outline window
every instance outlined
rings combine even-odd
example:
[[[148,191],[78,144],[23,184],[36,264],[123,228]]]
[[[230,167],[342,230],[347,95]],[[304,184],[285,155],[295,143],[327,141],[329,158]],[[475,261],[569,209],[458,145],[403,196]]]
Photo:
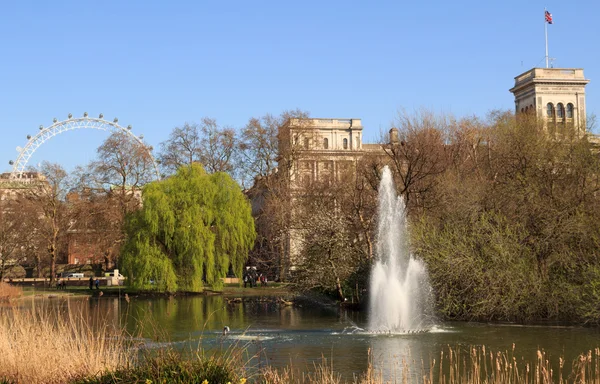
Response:
[[[549,118],[553,118],[554,116],[554,105],[552,103],[548,103],[547,106],[547,117]]]
[[[349,139],[345,138],[343,140],[343,149],[348,149],[348,140]]]
[[[568,103],[570,104],[567,104],[566,115],[567,118],[573,118],[573,109],[574,107],[572,103]]]
[[[559,118],[563,118],[564,116],[564,107],[562,103],[559,103],[557,106],[557,117]]]
[[[528,107],[525,108],[525,113],[528,113],[529,111]]]
[[[309,148],[309,140],[310,139],[306,138],[304,140],[304,148],[307,149]]]
[[[524,108],[521,108],[521,113],[524,113],[525,112]]]
[[[328,149],[328,138],[324,138],[323,141],[323,147],[324,149]]]

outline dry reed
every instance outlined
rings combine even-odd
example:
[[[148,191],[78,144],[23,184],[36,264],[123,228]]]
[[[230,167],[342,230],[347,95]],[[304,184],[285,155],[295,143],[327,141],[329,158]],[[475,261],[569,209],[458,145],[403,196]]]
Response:
[[[21,297],[23,293],[22,289],[20,288],[4,282],[0,282],[0,302],[7,302],[13,299]]]
[[[374,368],[371,354],[369,352],[369,363],[365,374],[349,382],[341,380],[334,370],[332,365],[325,360],[315,367],[315,372],[311,374],[300,373],[288,367],[280,370],[268,368],[263,371],[261,383],[272,384],[339,384],[343,383],[364,384],[474,384],[591,384],[600,384],[600,347],[579,356],[573,362],[570,372],[564,370],[565,359],[560,358],[557,372],[551,365],[548,357],[543,350],[538,350],[535,362],[529,363],[514,356],[514,343],[511,351],[498,352],[486,351],[486,347],[472,347],[467,350],[458,347],[454,348],[450,347],[440,353],[440,360],[430,359],[427,365],[421,359],[420,366],[412,359],[409,364],[406,358],[402,359],[397,376],[385,378],[382,372]]]
[[[5,308],[1,310],[0,316],[0,381],[23,383],[47,383],[52,384],[67,383],[72,380],[128,366],[134,362],[136,351],[126,344],[128,339],[121,330],[106,326],[91,327],[82,314],[76,314],[68,310],[58,317],[47,310],[39,310],[35,306],[30,311],[16,308]]]

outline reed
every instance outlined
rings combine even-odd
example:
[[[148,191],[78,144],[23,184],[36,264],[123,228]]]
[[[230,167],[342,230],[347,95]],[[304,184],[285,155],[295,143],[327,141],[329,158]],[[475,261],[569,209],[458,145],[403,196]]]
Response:
[[[417,362],[409,357],[401,359],[399,369],[393,377],[384,377],[383,373],[375,367],[370,352],[367,371],[362,376],[349,381],[343,381],[335,372],[332,364],[325,360],[314,368],[314,373],[307,374],[289,367],[278,370],[267,368],[262,373],[260,383],[271,384],[427,384],[569,384],[600,384],[600,348],[596,348],[580,355],[572,362],[570,369],[565,369],[565,360],[560,357],[558,367],[552,367],[548,357],[543,350],[538,350],[536,360],[531,363],[515,357],[515,349],[514,344],[511,351],[495,352],[487,350],[485,346],[464,349],[460,347],[448,347],[440,353],[439,360],[431,358],[426,364],[423,360]]]
[[[0,282],[0,302],[7,302],[20,297],[24,294],[21,288],[12,285],[4,282]]]
[[[69,310],[59,315],[47,309],[40,309],[34,306],[32,310],[23,310],[16,308],[4,308],[0,310],[0,381],[19,383],[42,383],[55,384],[68,383],[75,379],[129,366],[135,362],[136,351],[127,344],[128,337],[120,330],[106,325],[91,326],[81,314],[73,313]]]

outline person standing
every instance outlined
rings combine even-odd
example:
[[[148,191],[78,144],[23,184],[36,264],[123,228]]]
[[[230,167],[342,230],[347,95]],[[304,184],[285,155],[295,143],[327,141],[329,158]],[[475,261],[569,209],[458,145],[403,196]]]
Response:
[[[99,289],[100,282],[98,278],[96,278],[95,283],[96,290],[97,289]]]
[[[89,289],[92,290],[93,288],[93,284],[94,282],[93,277],[90,277],[89,280]]]

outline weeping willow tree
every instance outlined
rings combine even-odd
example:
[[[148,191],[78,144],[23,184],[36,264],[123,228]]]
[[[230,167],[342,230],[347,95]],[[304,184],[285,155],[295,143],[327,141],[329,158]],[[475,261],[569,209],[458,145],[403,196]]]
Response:
[[[237,183],[226,173],[207,174],[199,163],[179,168],[175,175],[165,180],[148,184],[143,191],[143,209],[129,216],[126,227],[128,238],[122,253],[122,268],[127,275],[131,286],[137,288],[150,288],[162,291],[201,291],[205,283],[217,288],[222,285],[221,277],[225,276],[231,266],[236,276],[241,276],[248,254],[255,240],[255,231],[250,205]]]

